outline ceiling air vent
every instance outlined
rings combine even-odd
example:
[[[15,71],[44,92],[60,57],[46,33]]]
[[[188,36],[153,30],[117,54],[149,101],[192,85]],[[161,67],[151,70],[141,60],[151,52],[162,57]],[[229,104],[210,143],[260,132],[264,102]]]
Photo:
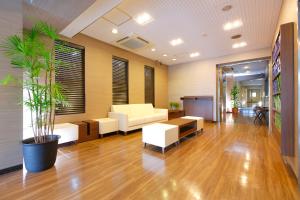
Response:
[[[134,35],[130,36],[128,36],[121,39],[115,42],[119,45],[126,48],[131,50],[135,50],[149,46],[150,43],[146,40],[138,36]]]

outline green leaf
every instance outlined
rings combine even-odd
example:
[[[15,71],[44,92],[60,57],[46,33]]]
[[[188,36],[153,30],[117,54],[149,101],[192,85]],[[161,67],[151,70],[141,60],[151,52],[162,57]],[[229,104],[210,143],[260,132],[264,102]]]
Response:
[[[12,75],[8,74],[4,79],[0,80],[0,85],[6,86],[11,85],[16,85],[18,83],[18,79],[16,78]]]

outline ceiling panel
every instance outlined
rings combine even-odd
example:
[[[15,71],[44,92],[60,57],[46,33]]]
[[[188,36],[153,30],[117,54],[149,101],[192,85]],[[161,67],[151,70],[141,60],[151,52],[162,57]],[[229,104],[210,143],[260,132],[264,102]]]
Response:
[[[44,21],[56,27],[59,31],[64,28],[97,0],[59,0],[23,0],[23,19],[24,27],[27,28],[33,27],[31,26],[38,21]]]
[[[115,45],[115,41],[123,37],[134,33],[150,41],[155,46],[156,51],[152,52],[150,47],[146,49],[134,51],[136,53],[154,60],[158,60],[169,65],[182,63],[202,59],[218,57],[231,54],[240,53],[257,49],[271,47],[273,36],[275,31],[282,2],[281,0],[183,0],[123,0],[117,8],[134,17],[140,13],[145,12],[149,13],[155,20],[144,26],[140,26],[132,19],[118,27],[119,29],[119,34],[115,35],[110,32],[115,25],[106,21],[101,18],[93,23],[83,31],[84,34]],[[243,27],[234,30],[225,32],[222,27],[224,23],[238,19],[243,20]],[[185,41],[181,46],[172,47],[168,42],[172,40],[179,37]],[[248,46],[238,49],[232,49],[232,43],[246,41]],[[242,34],[242,38],[233,41],[230,37],[236,34]],[[232,9],[226,12],[222,11],[223,7],[228,4],[232,5]],[[199,52],[200,56],[196,58],[190,58],[189,54],[193,52]],[[163,57],[162,54],[167,54],[167,57]],[[176,61],[171,60],[176,57]]]

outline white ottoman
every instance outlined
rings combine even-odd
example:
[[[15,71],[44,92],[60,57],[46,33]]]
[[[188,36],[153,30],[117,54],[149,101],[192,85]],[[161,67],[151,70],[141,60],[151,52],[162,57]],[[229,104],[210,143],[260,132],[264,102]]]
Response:
[[[197,132],[202,131],[203,131],[204,125],[204,119],[203,117],[189,116],[185,116],[180,118],[187,119],[197,120]]]
[[[73,124],[69,123],[63,123],[59,124],[55,124],[53,132],[54,135],[60,135],[61,137],[58,142],[58,144],[62,144],[72,142],[74,142],[78,140],[78,133],[79,135],[78,129],[78,125]],[[25,127],[23,130],[23,139],[27,139],[28,138],[33,137],[32,127]]]
[[[162,152],[164,153],[166,147],[174,143],[178,142],[178,127],[179,126],[160,123],[156,123],[142,127],[142,140],[146,148],[146,144],[149,144],[157,146],[162,148]]]
[[[102,135],[113,132],[116,132],[120,129],[118,127],[118,123],[117,119],[109,118],[102,118],[100,119],[94,119],[94,121],[98,121],[99,123],[99,133],[102,138],[104,136]]]

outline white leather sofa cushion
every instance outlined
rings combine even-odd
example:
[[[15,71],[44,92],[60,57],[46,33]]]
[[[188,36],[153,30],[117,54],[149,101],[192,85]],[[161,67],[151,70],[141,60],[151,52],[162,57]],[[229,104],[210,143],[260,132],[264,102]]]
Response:
[[[128,120],[128,126],[135,126],[146,123],[144,117],[130,117]]]
[[[111,107],[111,111],[114,112],[123,113],[129,115],[127,116],[131,116],[132,115],[130,106],[126,105],[112,105]]]

